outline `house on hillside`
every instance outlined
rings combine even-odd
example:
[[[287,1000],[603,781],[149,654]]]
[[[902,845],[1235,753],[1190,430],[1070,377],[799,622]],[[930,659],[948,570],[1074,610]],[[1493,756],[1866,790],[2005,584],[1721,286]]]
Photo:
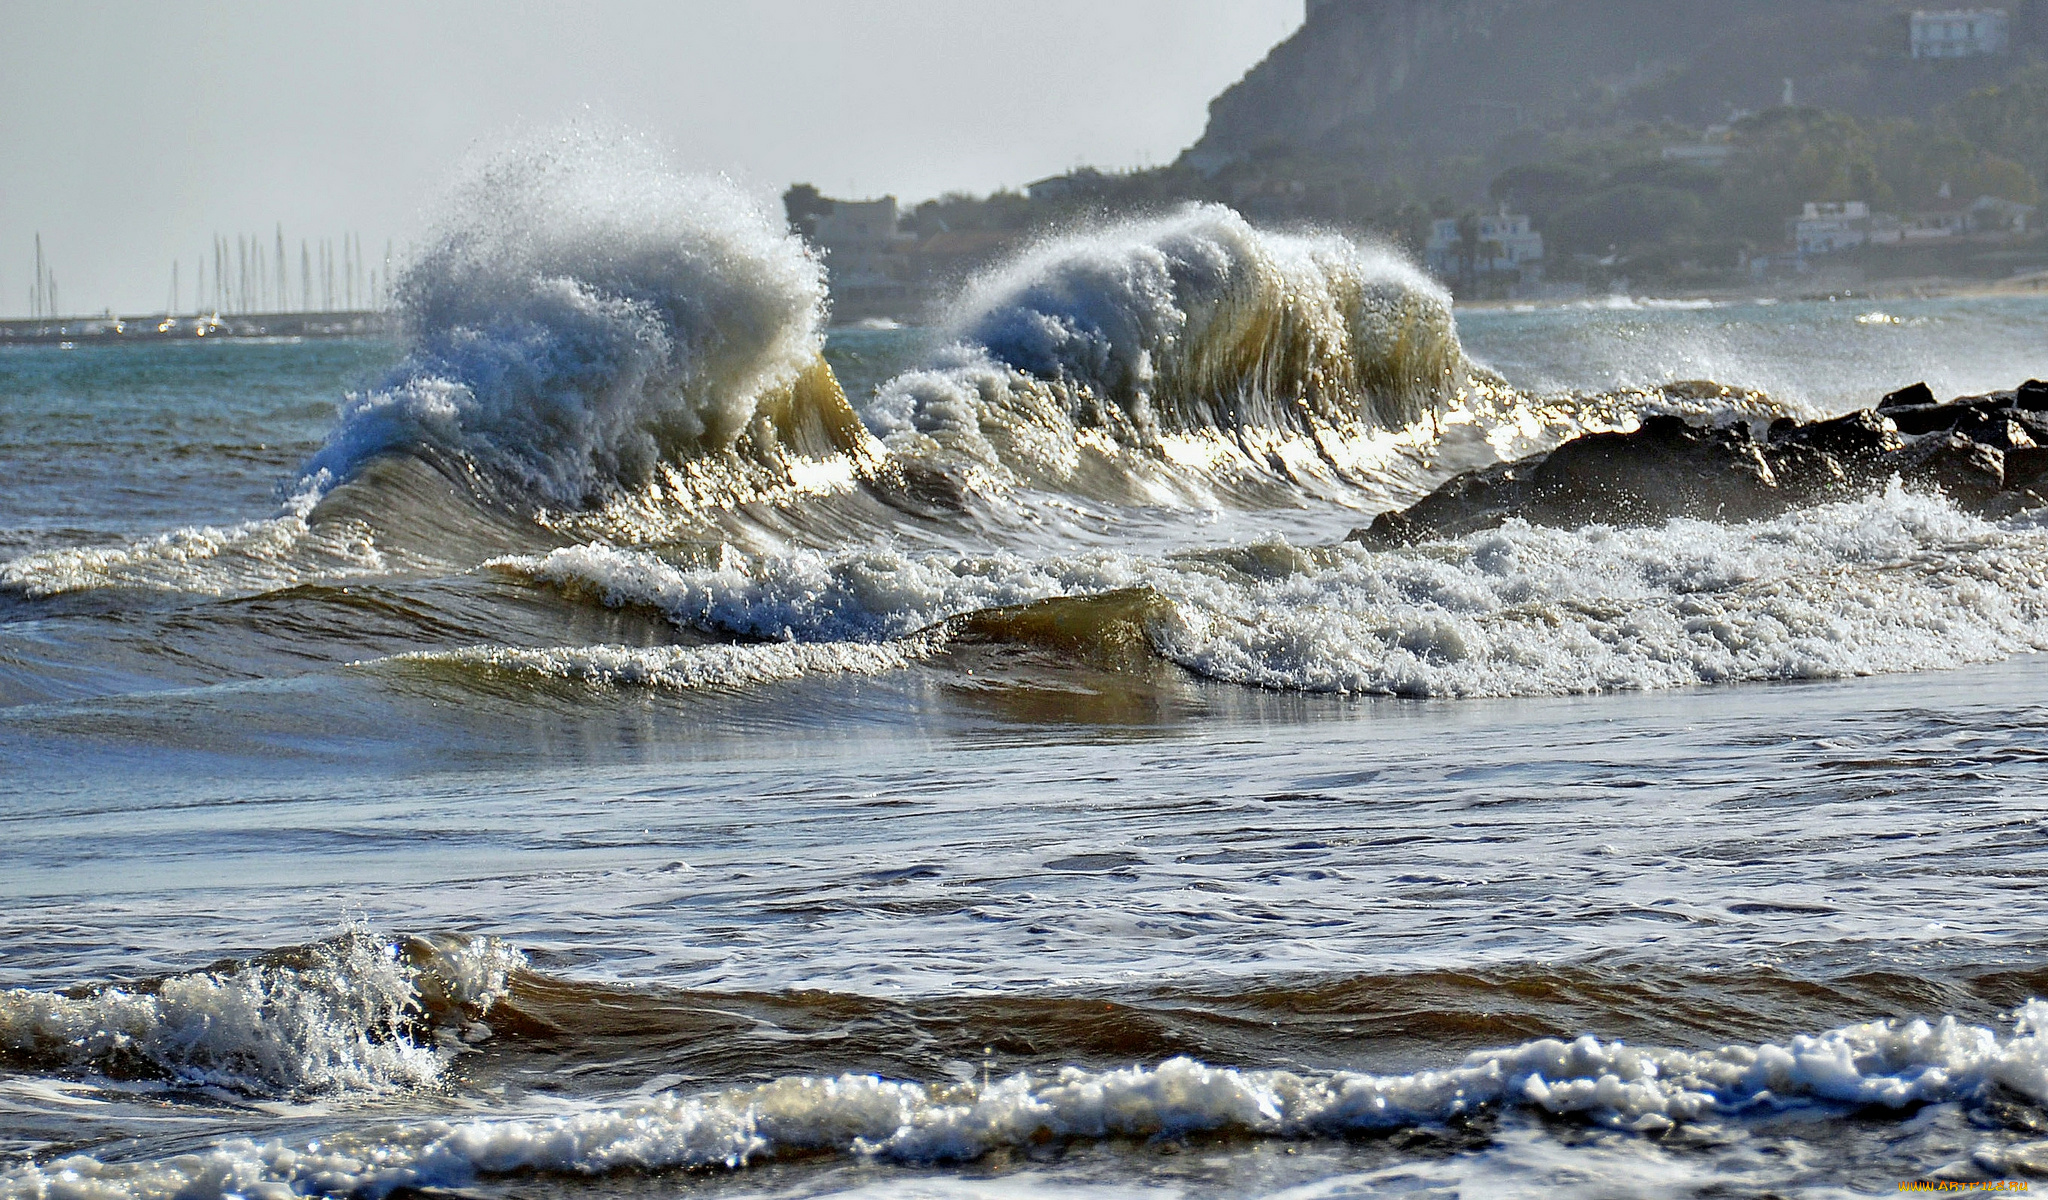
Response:
[[[1948,199],[1945,185],[1940,205],[1912,212],[1903,217],[1871,212],[1865,201],[1806,202],[1801,215],[1788,221],[1788,232],[1799,256],[1831,254],[1861,246],[1909,246],[1973,235],[1973,241],[2002,241],[2014,234],[2025,234],[2035,207],[1987,195],[1967,204]]]
[[[1722,168],[1734,154],[1735,147],[1727,141],[1717,142],[1702,141],[1694,143],[1684,143],[1662,147],[1661,160],[1668,162],[1679,162],[1711,169]]]
[[[912,239],[900,233],[898,205],[894,195],[874,200],[862,201],[832,200],[830,211],[816,218],[813,235],[816,242],[830,253],[857,254],[889,251]]]
[[[2000,240],[2009,235],[2025,234],[2036,207],[1984,194],[1968,204],[1946,201],[1937,207],[1912,213],[1906,220],[1904,238],[1914,242],[1974,235],[1979,242]]]
[[[1830,254],[1867,244],[1897,242],[1902,235],[1898,219],[1885,214],[1873,214],[1865,201],[1821,202],[1805,202],[1801,215],[1789,221],[1791,238],[1800,256]]]
[[[1088,197],[1099,193],[1107,181],[1103,173],[1093,167],[1082,167],[1070,172],[1033,181],[1025,185],[1025,194],[1032,202],[1049,202]]]
[[[1424,248],[1425,266],[1440,278],[1457,278],[1468,259],[1472,270],[1484,274],[1514,272],[1530,283],[1540,276],[1544,252],[1543,235],[1532,230],[1527,215],[1509,213],[1504,206],[1498,213],[1476,217],[1476,245],[1468,250],[1464,245],[1458,217],[1435,220]]]
[[[2036,207],[1984,194],[1971,204],[1969,211],[1969,225],[1972,232],[2020,234],[2027,232],[2031,218],[2036,211]]]
[[[835,320],[846,321],[872,317],[898,317],[914,313],[929,297],[909,252],[917,239],[900,230],[898,204],[892,195],[878,199],[855,201],[819,198],[822,211],[815,216],[809,238],[824,255]]]
[[[2011,18],[2005,9],[1976,10],[1916,11],[1911,14],[1909,40],[1911,56],[1916,59],[1943,59],[2002,54],[2008,50]]]
[[[1966,207],[1954,204],[1946,204],[1939,207],[1916,211],[1907,216],[1904,223],[1903,240],[1917,242],[1959,236],[1969,231],[1969,213]]]

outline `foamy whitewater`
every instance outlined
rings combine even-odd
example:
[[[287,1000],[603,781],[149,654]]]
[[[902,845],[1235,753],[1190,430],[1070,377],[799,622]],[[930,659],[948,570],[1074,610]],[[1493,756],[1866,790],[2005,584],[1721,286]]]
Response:
[[[5,1194],[35,1197],[102,1194],[157,1197],[261,1193],[383,1195],[400,1188],[473,1186],[481,1176],[531,1170],[578,1174],[715,1165],[731,1168],[786,1151],[827,1149],[912,1162],[972,1161],[997,1146],[1020,1146],[1047,1138],[1171,1137],[1225,1130],[1282,1138],[1333,1136],[1464,1116],[1504,1105],[1524,1105],[1553,1114],[1590,1114],[1597,1123],[1661,1132],[1681,1121],[1761,1107],[1780,1111],[1823,1103],[1896,1109],[2009,1089],[2039,1102],[2048,1090],[2048,1056],[2033,1030],[2048,1014],[2048,1002],[2029,1004],[2011,1037],[1953,1022],[1871,1023],[1773,1044],[1696,1053],[1554,1039],[1470,1056],[1455,1068],[1394,1077],[1341,1072],[1324,1077],[1212,1068],[1185,1058],[1105,1073],[1068,1068],[1040,1081],[1021,1075],[941,1098],[921,1086],[852,1075],[777,1080],[762,1086],[688,1097],[665,1093],[630,1103],[517,1118],[432,1122],[363,1141],[343,1136],[302,1148],[243,1140],[166,1163],[112,1168],[86,1157],[0,1175]],[[1996,1167],[2048,1165],[2048,1141],[1987,1156]]]
[[[2048,376],[2048,303],[2039,298],[1738,302],[1643,296],[1563,308],[1467,312],[1394,249],[1328,232],[1262,230],[1215,204],[1054,233],[963,283],[930,327],[833,324],[824,262],[756,195],[619,131],[560,128],[468,163],[400,283],[399,340],[27,347],[0,352],[0,1163],[0,1199],[702,1192],[724,1195],[1834,1195],[2048,1176],[2048,828],[2037,809],[2048,750],[2048,515],[1985,519],[1895,480],[1759,521],[1501,527],[1398,549],[1348,536],[1451,476],[1666,413],[1722,425],[1846,411],[1920,378],[1945,397]]]

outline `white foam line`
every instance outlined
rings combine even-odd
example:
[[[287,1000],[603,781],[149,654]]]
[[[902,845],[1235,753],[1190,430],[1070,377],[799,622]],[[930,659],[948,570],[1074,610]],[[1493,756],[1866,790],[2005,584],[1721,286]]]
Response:
[[[432,1120],[336,1136],[298,1146],[238,1138],[197,1153],[152,1162],[104,1163],[83,1154],[0,1173],[0,1200],[198,1200],[235,1195],[277,1200],[311,1194],[380,1196],[399,1188],[462,1187],[486,1176],[531,1170],[591,1175],[619,1170],[743,1164],[787,1150],[832,1149],[908,1162],[958,1161],[1042,1139],[1174,1135],[1226,1129],[1270,1137],[1323,1136],[1441,1121],[1487,1109],[1516,1106],[1585,1117],[1612,1128],[1650,1133],[1695,1120],[1806,1106],[1889,1107],[1974,1099],[2002,1087],[2039,1102],[2048,1097],[2048,1002],[2032,999],[2017,1012],[2010,1036],[1954,1020],[1866,1023],[1776,1043],[1698,1051],[1634,1047],[1587,1037],[1569,1042],[1548,1039],[1471,1055],[1456,1067],[1404,1075],[1214,1068],[1189,1059],[1101,1072],[1070,1068],[1048,1077],[1015,1076],[979,1089],[943,1091],[869,1076],[801,1077],[711,1094],[583,1104],[563,1112],[460,1121]]]
[[[534,649],[481,646],[438,652],[415,652],[373,662],[441,663],[472,666],[608,685],[650,686],[680,690],[751,685],[822,674],[879,674],[908,667],[932,654],[940,644],[935,637],[892,643],[777,643],[740,645],[635,647],[615,645]]]

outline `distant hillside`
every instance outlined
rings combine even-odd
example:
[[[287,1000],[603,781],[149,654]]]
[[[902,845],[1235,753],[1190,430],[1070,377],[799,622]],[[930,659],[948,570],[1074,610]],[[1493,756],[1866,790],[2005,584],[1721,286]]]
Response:
[[[1309,0],[1305,25],[1211,104],[1207,130],[1183,161],[1205,171],[1274,148],[1361,156],[1385,174],[1416,170],[1447,155],[1486,155],[1511,137],[1661,119],[1698,127],[1782,103],[1785,79],[1792,80],[1797,101],[1867,117],[1922,116],[2040,56],[2048,40],[2048,0],[2002,0],[2012,17],[2012,51],[2003,56],[1916,62],[1908,55],[1908,2],[1875,0]]]

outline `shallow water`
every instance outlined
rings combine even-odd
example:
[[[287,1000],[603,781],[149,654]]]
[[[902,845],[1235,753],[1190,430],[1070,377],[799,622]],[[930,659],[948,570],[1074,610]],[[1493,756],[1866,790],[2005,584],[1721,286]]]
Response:
[[[490,1194],[932,1195],[1853,1194],[1923,1176],[2029,1179],[2048,1170],[2043,764],[2048,758],[2048,528],[2028,516],[1991,524],[1897,488],[1743,526],[1501,531],[1388,553],[1341,541],[1374,511],[1467,466],[1674,402],[1653,385],[1703,375],[1767,387],[1780,409],[1841,409],[1918,377],[1961,392],[2048,374],[2048,303],[2014,300],[1859,304],[1461,314],[1463,351],[1506,377],[1404,431],[1294,422],[1270,391],[1204,392],[1201,412],[1000,357],[1005,337],[1079,358],[1090,304],[1118,355],[1160,314],[1112,287],[1131,263],[1266,263],[1298,291],[1351,272],[1410,300],[1424,284],[1328,242],[1271,241],[1204,212],[1077,246],[987,285],[954,329],[835,331],[823,353],[880,450],[789,394],[783,458],[669,457],[644,487],[581,509],[546,489],[632,466],[638,432],[692,438],[586,379],[696,379],[615,348],[614,309],[593,302],[489,347],[330,343],[7,349],[0,366],[0,1197],[369,1194],[437,1186]],[[1283,342],[1305,315],[1223,307],[1203,320]],[[1297,338],[1259,370],[1365,352]],[[487,390],[533,333],[522,393]],[[776,304],[681,272],[751,314]],[[712,242],[746,249],[745,221],[721,216]],[[1769,415],[1730,395],[1724,418]]]

